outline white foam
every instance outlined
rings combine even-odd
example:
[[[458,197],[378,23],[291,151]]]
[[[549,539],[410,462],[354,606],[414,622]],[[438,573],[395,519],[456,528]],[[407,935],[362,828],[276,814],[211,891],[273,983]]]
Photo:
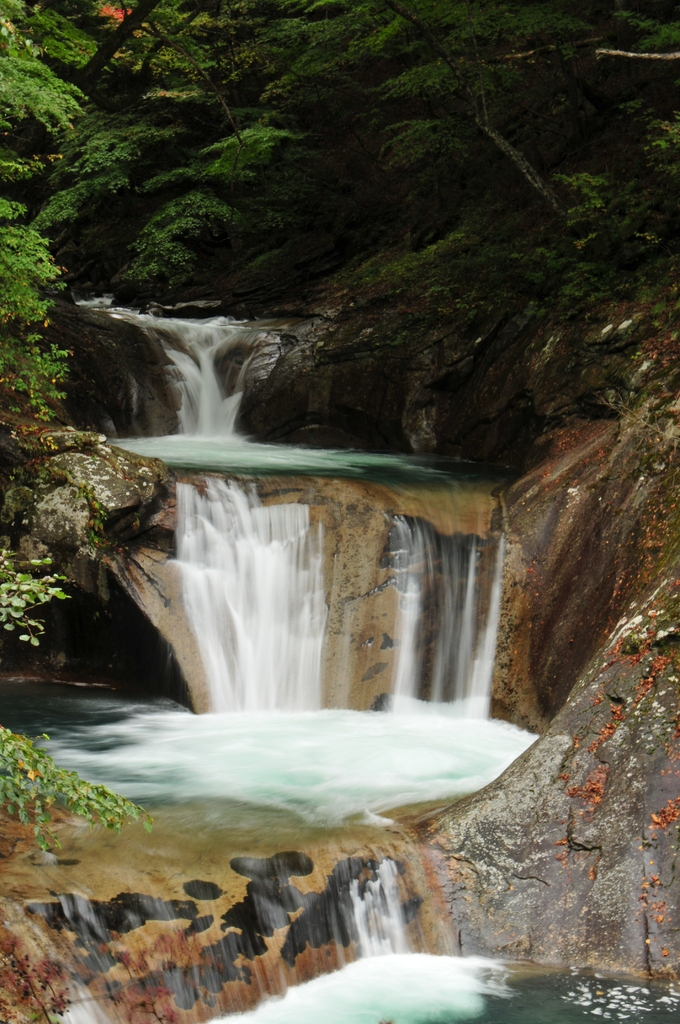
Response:
[[[255,806],[293,811],[310,823],[338,823],[354,815],[375,813],[422,801],[442,800],[477,790],[497,777],[536,737],[505,722],[456,718],[455,707],[427,705],[413,700],[402,705],[400,714],[328,710],[313,712],[224,713],[195,716],[187,713],[141,713],[116,724],[91,727],[50,745],[51,752],[63,765],[77,770],[87,778],[103,782],[139,801],[159,800],[231,799]]]
[[[266,1000],[252,1012],[221,1018],[226,1021],[237,1021],[241,1024],[410,1024],[442,1024],[473,1019],[484,1011],[484,994],[506,995],[503,979],[506,971],[502,964],[478,958],[454,958],[415,954],[367,958],[348,965],[343,969],[289,989],[283,998]]]
[[[321,527],[311,527],[308,505],[294,503],[263,507],[253,489],[241,489],[235,484],[207,478],[202,489],[186,484],[177,484],[178,525],[177,532],[178,562],[183,578],[182,598],[203,659],[213,711],[314,710],[321,706],[321,658],[326,616],[322,569]]]

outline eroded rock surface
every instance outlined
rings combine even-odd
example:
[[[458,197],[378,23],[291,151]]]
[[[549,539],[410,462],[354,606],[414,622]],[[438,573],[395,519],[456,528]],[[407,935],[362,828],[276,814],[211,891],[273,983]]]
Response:
[[[630,609],[628,621],[619,626],[545,734],[504,775],[483,792],[462,802],[429,825],[436,857],[439,861],[460,951],[625,972],[677,976],[680,971],[680,888],[677,881],[680,809],[680,646],[677,565],[662,589]]]
[[[0,514],[3,547],[16,551],[19,561],[52,557],[54,570],[67,577],[68,602],[53,602],[46,607],[46,633],[39,648],[28,648],[6,633],[0,637],[0,672],[102,680],[150,689],[159,688],[181,697],[184,686],[177,663],[161,656],[162,637],[147,616],[127,598],[110,569],[121,551],[133,549],[143,536],[145,545],[169,549],[175,540],[164,524],[163,510],[173,497],[173,480],[166,467],[157,460],[141,458],[106,444],[102,434],[34,427],[29,433],[17,433],[20,461],[7,484]]]
[[[244,836],[227,828],[206,831],[199,815],[190,834],[178,833],[172,812],[160,812],[151,840],[134,825],[122,837],[82,831],[65,818],[56,826],[64,849],[47,863],[24,842],[3,861],[2,909],[15,934],[36,944],[42,955],[55,955],[69,966],[78,985],[100,1004],[108,1019],[125,1021],[146,1001],[160,1015],[183,1021],[206,1020],[220,1013],[246,1010],[264,997],[337,968],[358,956],[360,936],[357,913],[389,861],[408,938],[413,948],[442,953],[448,946],[438,926],[439,908],[410,840],[402,828],[345,830],[343,837],[305,835],[304,848],[278,845],[275,836]],[[159,841],[163,848],[162,867],[156,854]]]
[[[66,395],[59,417],[61,421],[86,430],[99,430],[111,437],[150,436],[173,433],[177,428],[180,399],[168,375],[168,359],[159,341],[135,324],[95,309],[83,309],[58,300],[50,311],[50,326],[43,332],[46,340],[70,352],[68,377],[63,386]]]
[[[549,724],[538,742],[492,785],[456,805],[423,828],[446,890],[452,926],[461,952],[677,977],[680,973],[680,889],[676,865],[680,840],[680,589],[677,423],[658,406],[624,417],[619,428],[603,428],[588,435],[559,437],[551,456],[505,494],[509,547],[505,581],[505,619],[495,685],[496,707]]]
[[[604,419],[612,413],[603,402],[618,388],[631,388],[631,356],[648,326],[636,312],[614,329],[603,331],[604,324],[564,323],[548,327],[529,310],[468,328],[420,326],[417,319],[394,311],[374,312],[331,310],[311,321],[306,331],[291,337],[266,376],[248,376],[240,415],[244,428],[262,440],[426,452],[506,463],[523,469],[531,460],[533,443],[544,432],[574,420]]]
[[[621,616],[630,598],[654,577],[657,546],[648,536],[658,504],[667,501],[666,465],[659,459],[657,469],[641,456],[639,433],[615,423],[601,422],[562,429],[540,439],[546,458],[502,493],[506,542],[501,621],[494,686],[494,713],[535,730],[544,729],[564,703],[572,687]]]

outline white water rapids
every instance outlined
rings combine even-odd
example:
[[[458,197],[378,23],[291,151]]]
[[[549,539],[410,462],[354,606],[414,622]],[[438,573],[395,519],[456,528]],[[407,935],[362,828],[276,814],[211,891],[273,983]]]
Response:
[[[403,698],[392,715],[330,708],[315,712],[250,712],[198,715],[174,712],[141,712],[129,714],[118,723],[88,724],[52,742],[50,749],[59,762],[96,781],[101,781],[142,803],[228,800],[251,806],[289,812],[311,825],[334,825],[353,817],[384,813],[403,805],[445,800],[477,790],[499,775],[536,737],[503,721],[460,718],[452,705],[437,705]]]

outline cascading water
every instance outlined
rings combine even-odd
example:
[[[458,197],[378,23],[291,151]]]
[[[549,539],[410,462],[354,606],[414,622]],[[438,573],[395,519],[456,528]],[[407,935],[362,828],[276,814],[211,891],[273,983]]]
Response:
[[[229,436],[235,433],[235,423],[241,396],[243,375],[252,344],[252,331],[224,318],[202,321],[162,320],[162,336],[167,353],[177,369],[177,382],[183,398],[179,412],[181,433],[202,436]],[[225,364],[220,378],[217,371],[220,363]]]
[[[401,642],[394,683],[395,709],[405,706],[399,699],[419,697],[426,682],[431,702],[454,704],[460,715],[478,718],[488,716],[499,617],[504,538],[480,548],[475,537],[433,537],[433,531],[420,522],[397,517],[393,533],[393,547],[399,593],[398,630]],[[434,654],[428,680],[423,680],[422,631],[426,617],[434,637],[431,646]]]
[[[321,707],[323,631],[326,619],[321,559],[322,529],[310,527],[310,508],[303,504],[262,507],[253,488],[242,490],[237,484],[208,480],[202,489],[183,483],[178,489],[178,559],[182,574],[184,603],[199,644],[214,710],[301,710]],[[426,696],[431,702],[454,704],[461,716],[488,716],[500,597],[503,543],[488,543],[481,549],[475,537],[439,536],[423,522],[396,516],[392,539],[400,604],[397,625],[400,647],[391,683],[394,711],[404,706],[399,699]],[[157,333],[174,365],[182,398],[179,416],[181,435],[237,441],[236,420],[245,370],[258,332],[222,317],[204,321],[160,320],[143,316],[146,328]],[[423,622],[429,622],[430,636],[423,636]]]
[[[62,763],[149,805],[157,822],[151,842],[132,832],[124,866],[111,838],[75,832],[33,907],[48,928],[69,933],[77,964],[87,963],[88,990],[105,1003],[116,990],[137,998],[125,966],[131,964],[143,998],[149,979],[164,977],[157,1018],[169,1020],[178,1007],[187,1021],[240,1011],[255,1022],[333,1020],[334,1024],[420,1024],[460,1019],[481,1009],[497,968],[483,963],[462,969],[448,958],[452,945],[416,841],[399,824],[405,809],[423,802],[442,804],[491,782],[534,738],[487,716],[498,617],[503,546],[491,530],[492,482],[391,456],[331,453],[252,444],[237,435],[236,417],[245,367],[263,335],[261,327],[226,321],[172,321],[137,315],[137,323],[163,340],[182,399],[179,436],[129,442],[139,453],[174,457],[177,469],[177,557],[168,574],[181,582],[181,600],[209,684],[212,715],[192,715],[176,707],[127,706],[117,719],[111,711],[53,738],[52,749]],[[351,489],[327,484],[343,458],[354,478]],[[340,674],[351,667],[353,683],[330,694],[327,677]],[[391,692],[394,715],[371,714],[350,708],[386,707]],[[289,472],[287,480],[260,478],[268,473]],[[364,509],[352,522],[347,514],[357,503]],[[114,1007],[116,1024],[126,1018]]]
[[[253,490],[246,492],[233,483],[208,478],[202,487],[178,483],[177,556],[183,579],[183,600],[204,661],[214,711],[317,710],[321,705],[321,657],[326,611],[323,588],[320,529],[311,527],[308,506],[292,503],[263,508]]]
[[[354,879],[351,884],[350,894],[358,940],[359,956],[370,957],[406,953],[410,951],[406,930],[406,923],[397,885],[398,875],[398,867],[392,859],[386,857],[378,867],[375,878],[368,880],[362,895],[358,879]]]
[[[181,434],[205,437],[229,437],[235,434],[235,424],[241,397],[243,376],[254,344],[252,328],[230,318],[218,317],[205,320],[189,320],[156,318],[148,315],[133,318],[158,337],[175,368],[174,378],[181,395],[181,404],[178,415]]]
[[[324,599],[321,557],[322,527],[310,525],[309,506],[290,503],[263,508],[254,489],[208,477],[201,485],[182,483],[177,487],[177,559],[182,575],[184,604],[201,653],[213,711],[315,710],[321,706],[321,655],[327,608]],[[257,332],[223,316],[203,321],[157,319],[143,316],[144,327],[158,336],[176,369],[176,383],[181,392],[180,435],[236,440],[235,422],[240,401],[243,376]]]

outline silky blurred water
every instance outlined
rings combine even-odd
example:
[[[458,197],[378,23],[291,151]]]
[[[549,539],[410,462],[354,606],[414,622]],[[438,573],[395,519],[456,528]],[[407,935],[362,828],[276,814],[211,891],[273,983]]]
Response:
[[[600,1020],[627,1021],[631,1024],[670,1024],[680,1016],[680,988],[658,982],[649,985],[582,972],[540,971],[476,957],[464,958],[408,954],[360,960],[340,970],[289,990],[283,998],[266,1000],[254,1012],[222,1018],[244,1024],[420,1024],[452,1024],[469,1020],[482,1024],[583,1024]]]
[[[436,705],[405,699],[390,713],[326,709],[315,712],[252,712],[193,715],[163,701],[146,706],[109,693],[101,695],[59,687],[60,695],[37,705],[28,684],[3,684],[4,722],[11,728],[50,733],[49,751],[59,763],[92,780],[105,783],[130,798],[148,804],[227,799],[260,808],[290,812],[312,825],[335,825],[349,818],[364,818],[417,802],[444,800],[469,793],[490,782],[536,739],[532,734],[501,721],[458,717],[455,705]]]

